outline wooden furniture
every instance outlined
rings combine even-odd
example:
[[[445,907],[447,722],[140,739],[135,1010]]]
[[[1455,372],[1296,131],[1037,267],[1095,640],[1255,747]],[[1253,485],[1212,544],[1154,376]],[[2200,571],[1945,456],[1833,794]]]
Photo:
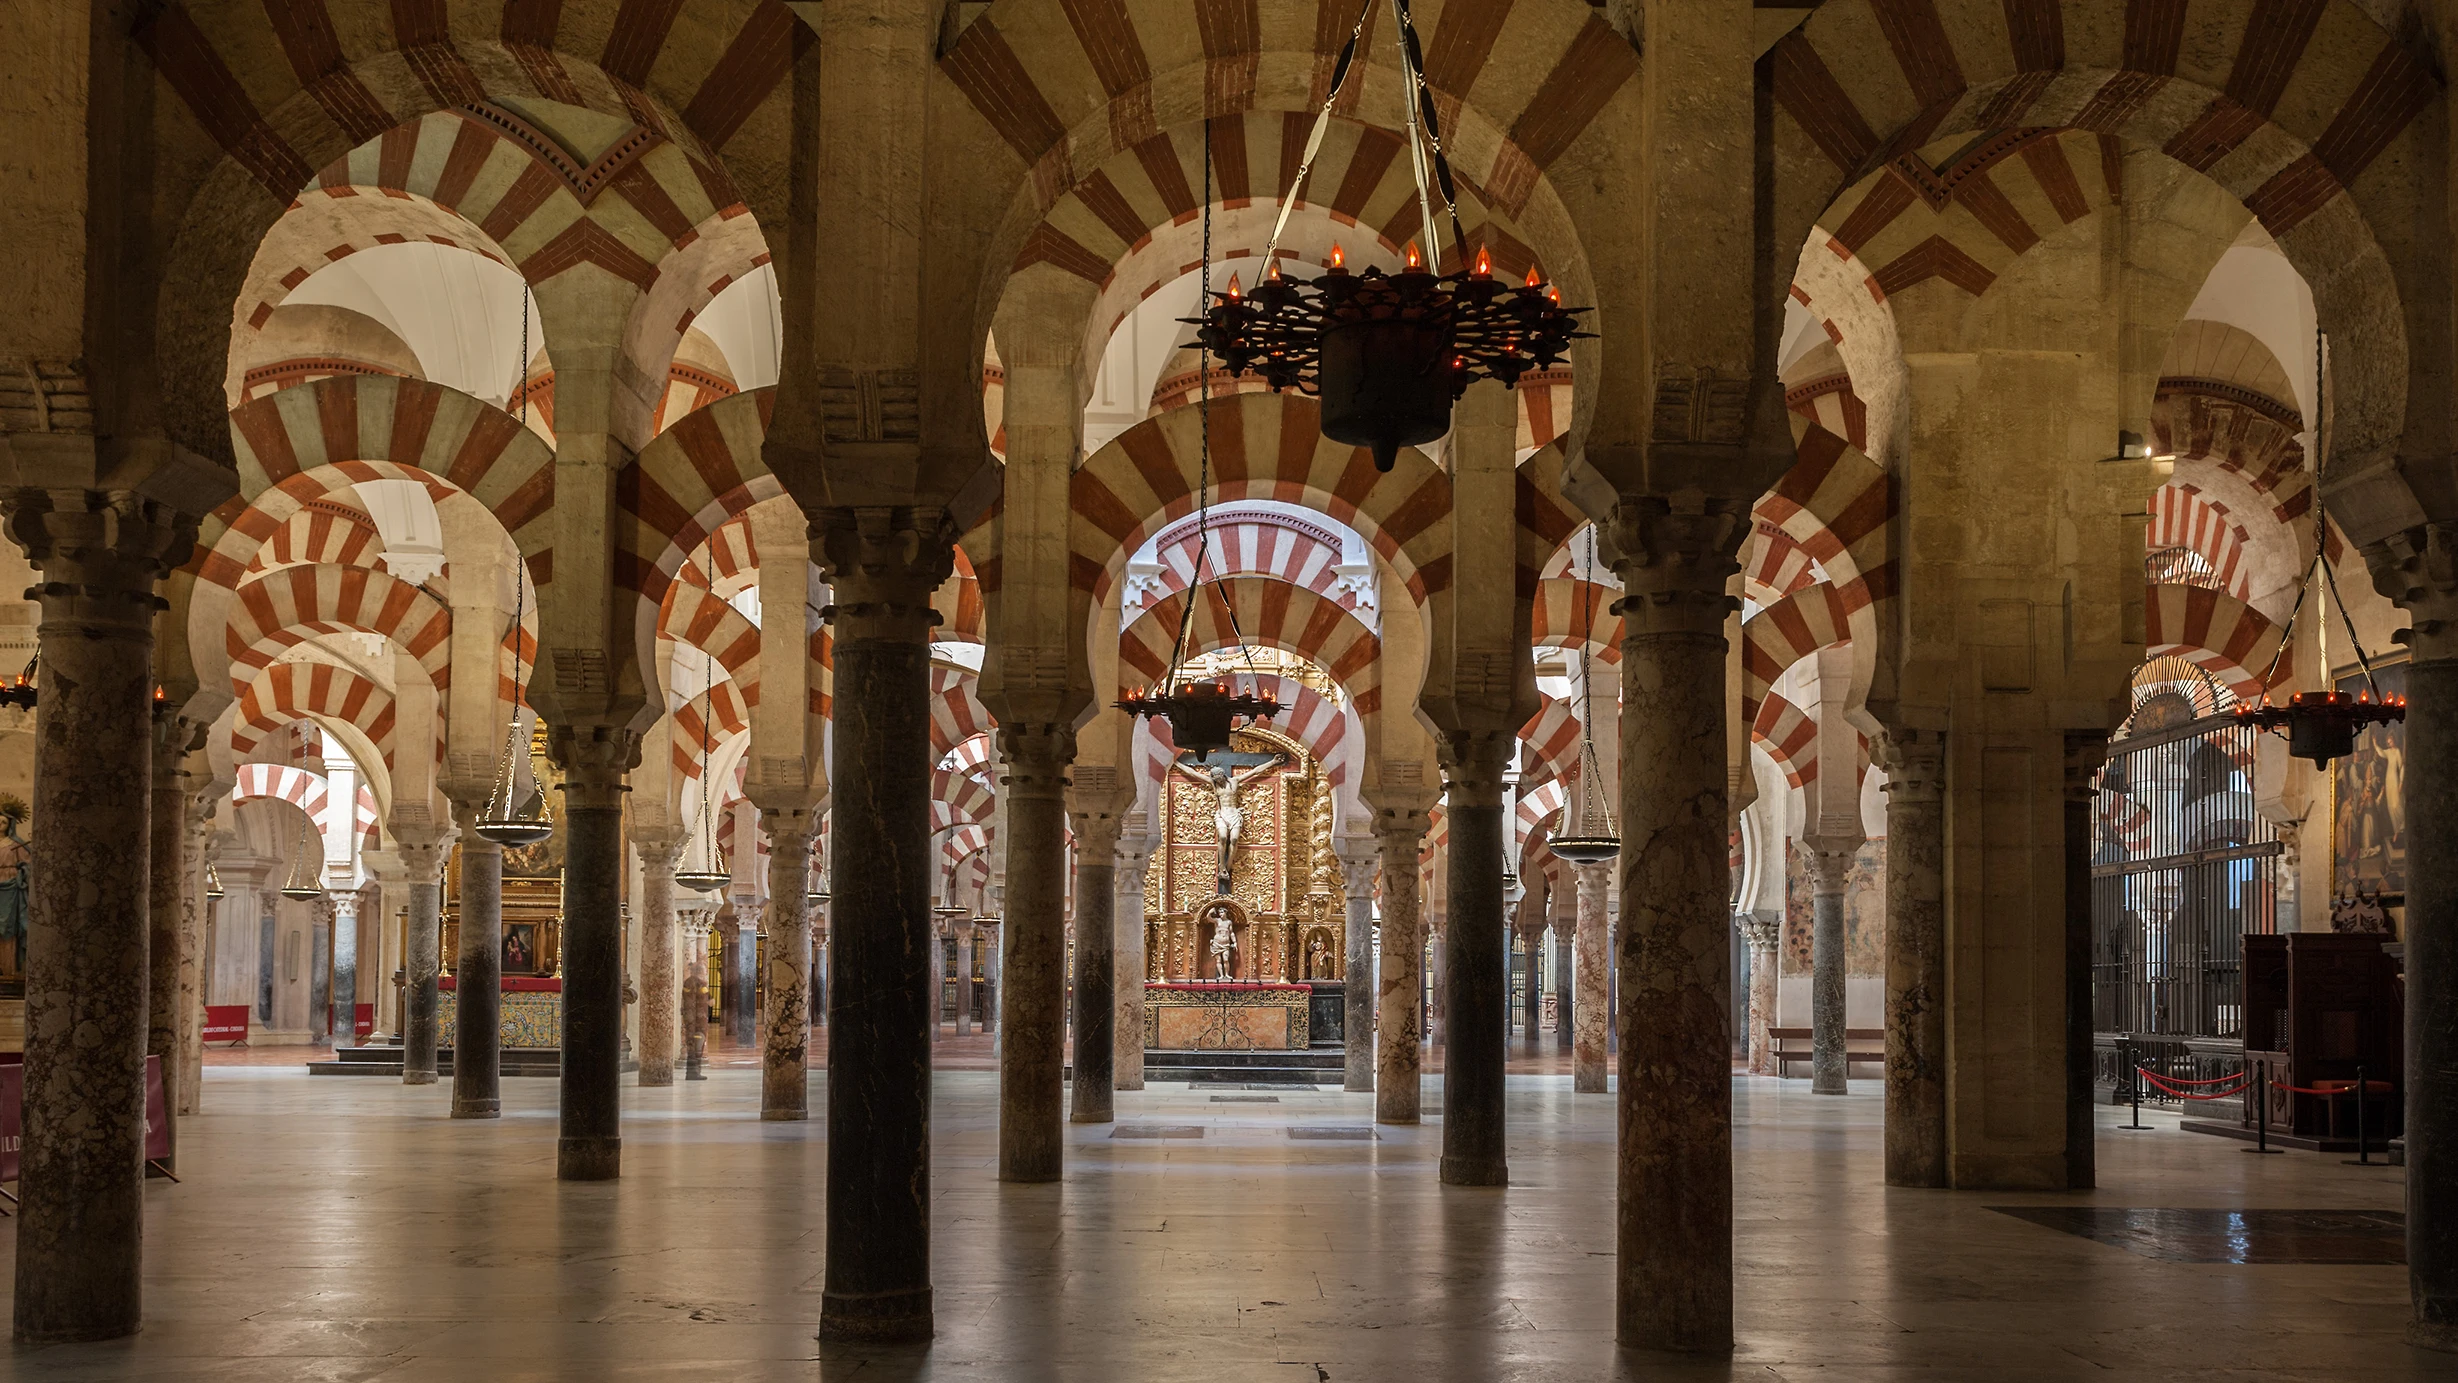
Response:
[[[2353,1113],[2352,1085],[2360,1066],[2367,1081],[2367,1114],[2379,1133],[2396,1134],[2403,1122],[2403,1012],[2396,964],[2378,935],[2291,933],[2243,937],[2245,1062],[2249,1070],[2267,1062],[2270,1079],[2268,1119],[2273,1132],[2308,1137],[2336,1134],[2340,1103]],[[2255,1108],[2246,1102],[2244,1123],[2255,1122]],[[2303,1095],[2280,1085],[2330,1093]]]
[[[1778,1077],[1785,1075],[1787,1063],[1812,1061],[1814,1029],[1806,1027],[1771,1027],[1767,1030]],[[1846,1028],[1846,1071],[1854,1064],[1883,1066],[1885,1055],[1885,1033],[1883,1028]]]

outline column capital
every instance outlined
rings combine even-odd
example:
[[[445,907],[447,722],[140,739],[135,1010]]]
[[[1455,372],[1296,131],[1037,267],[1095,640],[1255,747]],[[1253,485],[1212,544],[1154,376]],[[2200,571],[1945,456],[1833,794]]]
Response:
[[[2378,592],[2409,613],[2412,628],[2392,638],[2410,645],[2418,662],[2458,658],[2458,521],[2430,522],[2388,534],[2360,549]]]
[[[1779,945],[1783,920],[1780,914],[1741,910],[1734,915],[1734,925],[1752,952],[1771,955]]]
[[[1342,836],[1335,839],[1334,853],[1342,875],[1344,890],[1348,901],[1353,902],[1370,898],[1382,860],[1381,840],[1372,836]]]
[[[141,632],[150,637],[153,615],[168,604],[154,592],[157,581],[190,555],[199,522],[160,502],[128,490],[45,489],[26,487],[0,492],[0,523],[46,580],[26,591],[27,597],[43,600],[45,624],[60,618],[90,634]]]
[[[643,737],[626,727],[609,725],[549,725],[548,749],[550,761],[565,771],[566,779],[563,787],[567,808],[620,810],[626,788],[625,777],[640,761]]]
[[[833,592],[833,603],[821,612],[848,639],[881,639],[925,644],[938,619],[931,596],[952,574],[958,526],[947,510],[933,506],[829,506],[808,511],[812,552]]]
[[[1851,866],[1863,841],[1859,836],[1805,835],[1799,839],[1809,855],[1809,864],[1812,872],[1815,892],[1829,894],[1842,893]]]
[[[440,884],[452,835],[450,831],[430,826],[414,832],[395,827],[393,850],[410,884]]]
[[[1624,640],[1652,634],[1684,633],[1721,637],[1725,619],[1739,604],[1727,591],[1731,577],[1738,572],[1740,547],[1750,531],[1748,500],[1693,492],[1673,495],[1623,494],[1604,525],[1609,542],[1607,557],[1626,594],[1612,609],[1624,619]]]
[[[1020,796],[1060,797],[1067,785],[1067,772],[1076,751],[1074,731],[1049,723],[1001,725],[996,733],[1004,771],[1000,785]]]
[[[631,843],[645,870],[660,871],[670,875],[680,860],[689,843],[689,832],[679,827],[635,827],[631,834]]]
[[[806,855],[819,834],[821,814],[813,807],[775,806],[759,808],[759,823],[762,833],[769,840],[771,857],[775,858],[782,849],[791,849],[798,842],[800,851]]]
[[[1466,806],[1500,806],[1516,736],[1515,731],[1492,729],[1447,730],[1437,738],[1437,754],[1453,804]]]
[[[1890,726],[1868,740],[1872,762],[1887,774],[1884,790],[1893,801],[1911,803],[1936,803],[1942,801],[1947,732],[1942,728]]]

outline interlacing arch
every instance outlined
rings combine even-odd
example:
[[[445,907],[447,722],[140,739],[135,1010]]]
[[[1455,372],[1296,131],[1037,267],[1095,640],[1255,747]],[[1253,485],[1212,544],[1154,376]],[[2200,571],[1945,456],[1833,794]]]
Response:
[[[673,780],[678,791],[685,782],[699,779],[706,765],[702,747],[703,730],[707,735],[707,757],[716,757],[736,735],[749,733],[749,705],[734,682],[721,680],[675,709],[670,716],[672,743]]]
[[[1779,693],[1767,691],[1750,721],[1752,739],[1785,774],[1788,785],[1797,789],[1815,781],[1818,772],[1817,747],[1818,724]]]
[[[286,649],[321,634],[355,631],[383,636],[416,660],[439,692],[449,689],[452,614],[421,590],[371,567],[314,565],[285,567],[247,581],[234,594],[224,650],[235,695]],[[199,671],[212,674],[209,654]]]
[[[934,752],[943,755],[959,744],[996,729],[996,721],[984,708],[977,695],[978,677],[970,671],[934,664],[930,676],[930,707],[931,739]]]
[[[2258,699],[2267,685],[2283,685],[2294,674],[2295,648],[2291,645],[2281,651],[2285,628],[2234,596],[2205,586],[2164,583],[2150,586],[2145,611],[2145,658],[2177,656],[2211,672],[2240,699]]]
[[[347,727],[364,741],[358,748],[371,750],[388,772],[396,768],[396,710],[394,698],[376,683],[345,668],[323,662],[287,662],[267,667],[241,690],[228,737],[233,757],[242,758],[257,751],[266,738],[305,718],[332,728]],[[431,752],[439,746],[420,743],[415,752]]]

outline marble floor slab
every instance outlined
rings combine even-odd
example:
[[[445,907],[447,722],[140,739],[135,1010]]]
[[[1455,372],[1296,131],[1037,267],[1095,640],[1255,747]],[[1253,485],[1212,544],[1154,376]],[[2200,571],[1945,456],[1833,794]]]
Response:
[[[1120,1125],[1202,1135],[1115,1139],[1110,1125],[1067,1125],[1068,1175],[1056,1185],[998,1183],[995,1073],[944,1070],[935,1082],[934,1251],[939,1337],[927,1350],[822,1350],[813,1339],[822,1284],[824,1124],[761,1123],[757,1071],[721,1068],[706,1082],[625,1091],[624,1176],[612,1184],[555,1181],[555,1082],[506,1081],[500,1122],[448,1120],[449,1088],[309,1077],[293,1065],[209,1069],[203,1113],[180,1128],[183,1182],[148,1187],[145,1332],[113,1344],[0,1351],[0,1379],[329,1381],[1064,1380],[1070,1383],[1663,1380],[2452,1380],[2458,1361],[2404,1345],[2405,1270],[2392,1264],[2174,1262],[2003,1213],[2003,1207],[2400,1212],[2399,1176],[2308,1153],[2261,1159],[2173,1127],[2100,1138],[2101,1190],[2068,1196],[1890,1190],[1881,1184],[1881,1101],[1874,1081],[1843,1098],[1810,1096],[1806,1082],[1736,1077],[1738,1349],[1732,1360],[1687,1361],[1621,1353],[1611,1343],[1614,1113],[1610,1097],[1572,1096],[1566,1075],[1509,1079],[1511,1185],[1498,1191],[1437,1185],[1440,1123],[1350,1137],[1372,1119],[1372,1095],[1291,1091],[1258,1106],[1171,1084],[1118,1095]]]

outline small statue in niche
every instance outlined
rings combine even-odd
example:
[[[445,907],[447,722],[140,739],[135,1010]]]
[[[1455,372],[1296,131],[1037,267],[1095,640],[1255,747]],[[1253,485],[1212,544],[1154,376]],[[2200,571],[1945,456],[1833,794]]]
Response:
[[[1317,935],[1311,941],[1308,974],[1309,979],[1324,979],[1330,976],[1328,957],[1329,949],[1325,940]]]
[[[1215,969],[1214,979],[1221,982],[1231,979],[1231,961],[1234,943],[1232,933],[1234,920],[1226,907],[1215,907],[1210,914],[1213,930],[1209,946]]]

